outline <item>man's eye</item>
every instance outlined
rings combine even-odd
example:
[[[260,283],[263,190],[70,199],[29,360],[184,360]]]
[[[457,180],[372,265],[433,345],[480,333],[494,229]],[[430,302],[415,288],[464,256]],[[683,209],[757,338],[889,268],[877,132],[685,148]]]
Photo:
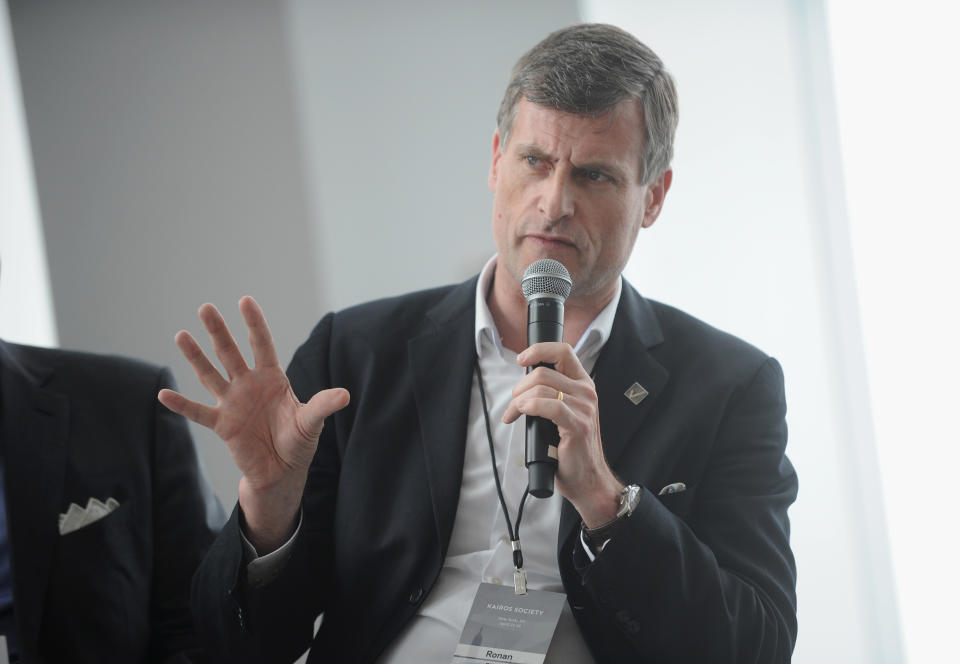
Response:
[[[531,166],[538,166],[540,163],[540,157],[529,155],[525,157],[526,162]]]
[[[587,178],[592,181],[597,182],[605,180],[606,178],[605,174],[599,171],[587,171],[586,174]]]

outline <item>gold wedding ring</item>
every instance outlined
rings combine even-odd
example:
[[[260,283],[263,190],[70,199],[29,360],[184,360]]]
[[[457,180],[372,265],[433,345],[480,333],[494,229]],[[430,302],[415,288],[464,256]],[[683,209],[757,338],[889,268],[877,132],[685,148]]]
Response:
[[[562,391],[558,391],[557,399],[562,402],[564,398],[564,394]]]

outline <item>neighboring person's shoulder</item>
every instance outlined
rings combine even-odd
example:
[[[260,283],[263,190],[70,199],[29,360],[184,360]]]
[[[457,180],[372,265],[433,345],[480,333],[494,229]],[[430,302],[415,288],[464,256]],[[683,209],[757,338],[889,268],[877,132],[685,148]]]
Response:
[[[108,389],[121,393],[140,390],[151,389],[160,382],[172,382],[169,370],[154,364],[138,359],[124,356],[55,348],[46,348],[15,344],[10,344],[13,353],[24,368],[36,375],[49,374],[51,384],[68,388],[84,386],[98,390]]]

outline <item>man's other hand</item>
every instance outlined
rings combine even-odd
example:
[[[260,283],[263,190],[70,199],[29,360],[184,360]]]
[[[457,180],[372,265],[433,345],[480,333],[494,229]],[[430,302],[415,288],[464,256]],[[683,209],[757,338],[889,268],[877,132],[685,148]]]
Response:
[[[294,528],[308,472],[326,417],[346,406],[349,401],[349,393],[339,387],[318,392],[305,404],[297,399],[279,362],[270,331],[260,307],[252,297],[246,296],[239,301],[239,308],[247,327],[255,365],[249,368],[218,309],[209,303],[200,306],[198,314],[212,341],[214,350],[227,373],[227,379],[216,369],[190,334],[182,329],[175,337],[175,343],[191,365],[202,384],[217,400],[216,406],[207,406],[168,389],[161,390],[157,398],[169,409],[216,432],[225,443],[242,475],[238,488],[239,502],[246,524],[247,536],[261,555],[277,548],[286,540]]]

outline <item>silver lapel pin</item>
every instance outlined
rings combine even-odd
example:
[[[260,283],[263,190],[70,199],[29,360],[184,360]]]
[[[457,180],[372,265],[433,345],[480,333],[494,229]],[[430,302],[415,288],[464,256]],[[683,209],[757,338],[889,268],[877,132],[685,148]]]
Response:
[[[649,393],[643,386],[636,382],[632,383],[624,393],[625,397],[631,401],[634,405],[638,405]]]

